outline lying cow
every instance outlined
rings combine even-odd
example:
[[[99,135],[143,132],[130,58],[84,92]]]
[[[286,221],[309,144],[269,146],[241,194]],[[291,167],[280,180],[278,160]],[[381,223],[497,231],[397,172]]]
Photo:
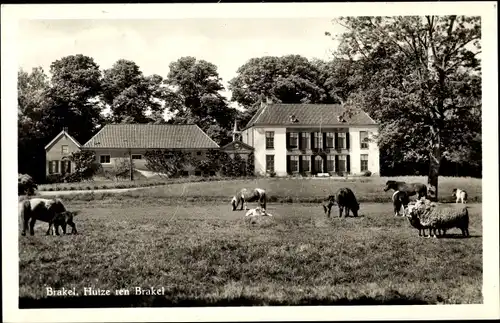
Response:
[[[272,216],[272,214],[266,212],[266,210],[260,207],[256,207],[258,208],[251,209],[246,212],[245,216],[248,217],[265,216]]]
[[[400,211],[402,211],[402,216],[404,216],[405,210],[407,208],[410,201],[407,193],[403,191],[395,191],[392,197],[392,198],[394,209],[395,216],[399,216],[400,215]]]
[[[248,202],[253,202],[258,201],[260,207],[266,210],[266,194],[265,190],[258,188],[251,190],[244,188],[239,191],[236,194],[231,200],[232,210],[235,211],[241,202],[241,206],[240,210],[248,210],[247,205]]]
[[[331,213],[331,209],[333,205],[337,204],[339,208],[339,217],[342,217],[343,210],[345,209],[345,216],[348,217],[349,215],[349,211],[352,211],[354,217],[358,216],[359,207],[359,203],[358,203],[354,194],[349,188],[340,188],[335,195],[331,195],[327,198],[323,204],[323,208],[325,213],[329,218]]]
[[[425,184],[417,183],[407,183],[400,181],[388,180],[384,189],[385,193],[389,190],[399,191],[404,192],[410,197],[416,194],[417,194],[417,199],[419,199],[423,197],[427,197],[428,191],[427,192],[427,187]]]
[[[25,200],[19,203],[19,212],[23,225],[22,235],[25,236],[28,228],[28,223],[29,221],[30,235],[34,235],[34,226],[37,220],[49,223],[49,227],[46,233],[47,235],[51,234],[53,225],[55,228],[55,233],[59,236],[58,227],[62,226],[64,234],[66,230],[66,223],[72,227],[72,233],[76,233],[76,227],[73,221],[73,216],[76,212],[68,212],[60,199],[54,199],[32,198],[34,199]]]
[[[466,205],[468,196],[466,191],[456,188],[454,188],[452,192],[452,196],[456,198],[456,203],[462,202],[461,203]]]

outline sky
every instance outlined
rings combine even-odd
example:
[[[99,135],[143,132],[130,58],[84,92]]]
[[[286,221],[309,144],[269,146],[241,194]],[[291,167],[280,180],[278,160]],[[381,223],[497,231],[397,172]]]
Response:
[[[308,58],[331,59],[335,43],[330,37],[325,36],[325,31],[335,32],[336,29],[329,18],[243,18],[194,18],[190,19],[171,19],[153,20],[149,19],[79,20],[72,19],[58,20],[20,20],[18,35],[19,53],[19,66],[25,70],[40,66],[48,73],[52,62],[67,55],[82,54],[92,57],[102,70],[109,68],[119,59],[128,59],[137,63],[145,75],[156,74],[167,77],[170,63],[184,56],[192,56],[215,64],[226,88],[229,80],[236,76],[237,69],[251,58],[270,55],[275,56],[298,54]],[[230,100],[230,92],[226,91],[222,93]]]

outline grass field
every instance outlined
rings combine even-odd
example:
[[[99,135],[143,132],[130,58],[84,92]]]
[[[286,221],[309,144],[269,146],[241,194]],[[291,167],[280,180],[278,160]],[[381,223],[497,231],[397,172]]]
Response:
[[[427,177],[420,177],[364,177],[350,178],[310,179],[262,178],[239,180],[225,180],[201,182],[173,182],[161,187],[147,188],[143,190],[123,193],[118,196],[107,193],[93,193],[62,197],[67,200],[96,200],[117,199],[134,203],[138,200],[147,203],[155,203],[160,199],[165,203],[181,203],[199,201],[228,201],[241,187],[258,187],[266,189],[270,202],[298,203],[311,202],[315,203],[319,202],[327,196],[334,193],[339,187],[348,187],[353,190],[359,202],[389,202],[393,191],[387,192],[382,191],[388,179],[403,180],[401,181],[427,183]],[[451,194],[453,188],[458,187],[468,192],[470,202],[482,202],[481,195],[482,185],[481,179],[467,178],[441,177],[439,184],[439,197],[441,202],[449,202],[453,201]]]
[[[231,185],[203,186],[216,183],[185,184],[189,187],[183,191],[174,185],[152,191],[153,197],[149,202],[133,206],[133,197],[89,202],[75,200],[67,202],[68,209],[83,211],[75,220],[80,235],[45,236],[46,223],[37,224],[35,236],[19,237],[20,308],[71,307],[280,305],[419,304],[482,303],[482,227],[481,204],[470,204],[470,238],[460,238],[458,229],[450,230],[450,238],[434,239],[419,238],[418,231],[410,227],[407,219],[393,217],[390,203],[362,203],[359,218],[336,218],[336,208],[331,219],[326,219],[319,204],[269,204],[268,209],[274,216],[249,226],[242,211],[232,212],[228,204],[220,201],[166,207],[160,197],[180,195],[193,196],[201,194],[226,196],[242,183]],[[313,196],[330,187],[331,182],[316,180],[314,185],[302,190],[277,185],[273,179],[254,183],[276,194]],[[109,289],[113,295],[116,289],[130,289],[130,296],[82,296],[84,287]],[[75,288],[80,296],[63,298],[46,297],[46,286],[57,288]],[[135,296],[134,287],[164,287],[164,296]],[[384,180],[380,179],[376,182],[367,182],[366,196],[371,196]],[[471,180],[466,188],[474,192],[479,185]],[[361,190],[357,183],[353,183],[359,196]]]

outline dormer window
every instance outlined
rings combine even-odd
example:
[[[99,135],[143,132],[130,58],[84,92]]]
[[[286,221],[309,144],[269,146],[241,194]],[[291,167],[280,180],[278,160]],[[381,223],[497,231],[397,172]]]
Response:
[[[342,122],[341,123],[345,122],[344,118],[341,116],[337,116],[337,118],[338,122]]]
[[[295,115],[291,115],[290,118],[290,122],[293,123],[297,123],[298,121],[298,120]]]

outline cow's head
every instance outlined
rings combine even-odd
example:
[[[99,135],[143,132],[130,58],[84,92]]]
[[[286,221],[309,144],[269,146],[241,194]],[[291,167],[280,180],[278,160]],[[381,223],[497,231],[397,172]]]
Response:
[[[384,189],[385,192],[391,189],[392,187],[393,189],[393,187],[395,183],[396,182],[392,180],[388,180],[390,181],[387,181]]]
[[[360,204],[357,202],[355,202],[351,210],[352,210],[354,216],[358,216],[358,212],[360,208]]]
[[[231,199],[232,210],[235,211],[237,206],[237,200],[236,196],[233,196],[232,201]]]

